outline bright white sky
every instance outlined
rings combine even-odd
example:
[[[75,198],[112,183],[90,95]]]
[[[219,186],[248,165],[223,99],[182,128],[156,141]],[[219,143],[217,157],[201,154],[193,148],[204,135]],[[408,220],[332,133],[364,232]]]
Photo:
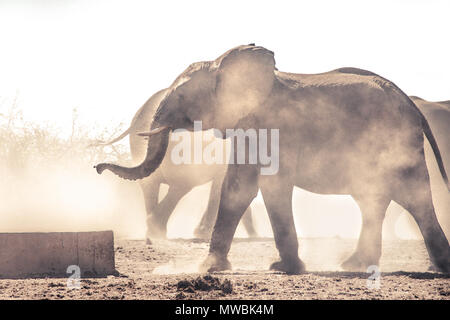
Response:
[[[254,42],[274,51],[278,68],[283,71],[306,73],[322,72],[345,66],[359,67],[373,71],[393,81],[408,94],[420,96],[429,100],[450,100],[450,1],[379,0],[375,1],[219,1],[142,1],[36,0],[32,1],[0,0],[0,114],[9,106],[9,101],[18,91],[20,105],[27,119],[55,123],[66,130],[70,128],[72,109],[77,106],[82,121],[89,125],[96,123],[114,126],[123,121],[128,124],[137,109],[155,92],[168,86],[191,62],[214,59],[232,46]]]

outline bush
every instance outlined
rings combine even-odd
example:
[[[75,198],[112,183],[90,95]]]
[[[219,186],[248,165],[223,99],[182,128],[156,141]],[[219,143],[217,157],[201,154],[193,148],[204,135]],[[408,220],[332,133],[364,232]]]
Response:
[[[6,114],[2,113],[0,117],[0,164],[2,168],[2,176],[23,175],[26,171],[44,167],[53,164],[67,168],[86,164],[90,165],[100,162],[113,162],[128,163],[130,159],[128,148],[124,143],[105,147],[90,147],[90,145],[98,141],[106,141],[119,134],[123,129],[123,124],[112,130],[108,128],[88,128],[78,123],[77,110],[73,110],[71,135],[67,138],[62,138],[61,131],[49,124],[41,124],[25,121],[20,110],[13,104]]]
[[[120,235],[136,237],[142,236],[145,228],[145,213],[141,194],[137,183],[126,181],[107,173],[99,176],[92,166],[100,162],[116,162],[126,165],[131,165],[131,159],[126,139],[112,146],[102,147],[88,147],[96,141],[108,141],[123,131],[123,124],[113,129],[96,127],[91,128],[79,123],[76,108],[73,112],[71,133],[66,137],[53,125],[26,121],[16,103],[7,108],[2,108],[0,100],[0,232],[29,232],[113,230]]]

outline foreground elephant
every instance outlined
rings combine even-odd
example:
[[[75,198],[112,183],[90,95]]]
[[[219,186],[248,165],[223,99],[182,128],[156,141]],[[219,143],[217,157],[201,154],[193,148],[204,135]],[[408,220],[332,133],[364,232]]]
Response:
[[[409,96],[424,115],[429,123],[438,144],[442,157],[445,168],[450,168],[450,101],[431,102],[415,96]],[[450,234],[450,197],[448,192],[446,186],[441,183],[440,173],[435,164],[430,162],[434,162],[432,153],[426,154],[430,175],[433,178],[432,183],[433,201],[437,210],[441,213],[440,217],[440,222],[447,236]],[[401,207],[390,210],[390,215],[386,228],[386,236],[390,238],[395,238],[395,223],[402,213]]]
[[[174,165],[169,156],[176,143],[172,142],[168,146],[167,155],[156,172],[150,176],[139,181],[144,198],[147,216],[147,226],[146,239],[147,243],[151,243],[151,239],[166,237],[167,223],[180,199],[195,187],[203,184],[212,181],[211,189],[207,209],[203,215],[200,223],[194,232],[195,236],[201,238],[209,238],[216,218],[219,204],[220,190],[226,171],[226,164],[186,164]],[[119,141],[129,135],[130,148],[133,162],[137,164],[144,160],[147,148],[147,139],[137,134],[148,130],[155,112],[161,101],[168,92],[167,88],[154,94],[135,114],[128,129],[111,141],[94,144],[98,146],[109,145]],[[250,206],[242,218],[245,229],[250,237],[256,237],[251,214]],[[162,200],[158,201],[159,191],[162,183],[169,185],[168,193]]]
[[[273,175],[260,174],[267,163],[260,159],[255,165],[249,162],[229,165],[222,187],[218,216],[211,239],[209,255],[202,267],[210,272],[232,268],[227,257],[238,222],[260,188],[269,215],[280,259],[270,268],[290,273],[302,273],[305,268],[298,255],[298,242],[292,214],[292,193],[295,186],[320,194],[351,194],[357,202],[363,214],[362,230],[356,251],[343,265],[346,269],[365,270],[366,266],[378,264],[381,253],[381,228],[386,209],[392,199],[411,213],[419,225],[432,262],[441,271],[450,272],[450,249],[449,244],[436,218],[431,197],[430,185],[424,154],[424,133],[431,144],[445,182],[450,188],[437,145],[426,120],[411,100],[393,83],[371,72],[352,68],[344,68],[321,74],[294,74],[276,71],[274,53],[260,46],[248,45],[231,49],[216,60],[192,64],[177,78],[161,101],[150,128],[147,155],[140,165],[130,168],[104,163],[97,166],[98,174],[108,169],[124,179],[143,179],[157,169],[164,158],[169,141],[169,132],[179,128],[193,130],[194,120],[202,120],[204,129],[217,128],[223,133],[228,128],[279,130],[279,144],[271,144],[271,151],[279,150],[279,170]],[[264,136],[259,135],[260,148]],[[251,159],[251,153],[246,155],[247,160]]]

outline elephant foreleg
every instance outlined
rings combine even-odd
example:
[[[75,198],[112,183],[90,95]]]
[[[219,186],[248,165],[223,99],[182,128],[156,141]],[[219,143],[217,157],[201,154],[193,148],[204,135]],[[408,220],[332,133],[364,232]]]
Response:
[[[303,263],[299,258],[298,253],[298,241],[294,223],[292,208],[292,199],[293,185],[285,183],[279,178],[278,183],[270,184],[265,186],[261,184],[261,191],[269,216],[273,231],[277,249],[280,255],[280,261],[276,262],[271,265],[270,269],[282,271],[291,274],[298,274],[305,271],[305,267]]]
[[[231,266],[227,259],[232,240],[239,222],[245,211],[249,206],[254,197],[256,197],[258,190],[258,185],[259,167],[254,165],[244,165],[229,165],[225,179],[223,183],[221,194],[218,214],[212,235],[209,252],[209,256],[201,267],[202,271],[206,271],[210,272],[231,269]]]
[[[350,258],[343,262],[342,268],[346,270],[366,272],[367,268],[372,265],[378,265],[381,256],[382,242],[382,227],[385,214],[390,202],[390,198],[385,196],[365,195],[353,196],[360,208],[362,215],[362,226],[356,250],[355,251]]]

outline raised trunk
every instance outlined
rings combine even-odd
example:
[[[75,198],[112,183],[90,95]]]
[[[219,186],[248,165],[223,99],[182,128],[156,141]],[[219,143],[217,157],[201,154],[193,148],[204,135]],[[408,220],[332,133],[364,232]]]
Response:
[[[109,170],[120,177],[125,179],[132,180],[142,179],[148,176],[158,168],[164,157],[168,146],[170,129],[169,128],[165,128],[148,138],[149,139],[146,157],[142,163],[135,167],[125,167],[118,165],[107,163],[101,163],[94,167],[100,175],[105,170]]]

